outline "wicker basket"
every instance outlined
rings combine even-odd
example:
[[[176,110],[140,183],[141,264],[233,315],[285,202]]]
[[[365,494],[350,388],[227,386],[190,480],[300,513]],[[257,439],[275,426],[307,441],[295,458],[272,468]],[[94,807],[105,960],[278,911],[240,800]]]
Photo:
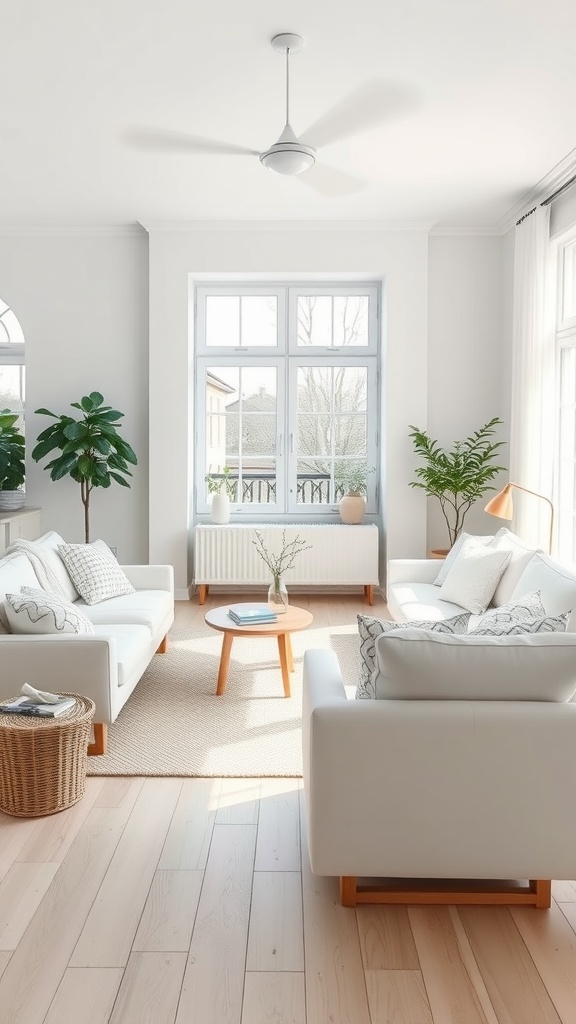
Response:
[[[62,693],[62,696],[75,697],[75,706],[57,718],[41,718],[0,713],[0,810],[15,816],[30,817],[53,814],[72,805],[83,797],[85,788],[87,753],[91,724],[95,709],[94,701],[75,693]]]

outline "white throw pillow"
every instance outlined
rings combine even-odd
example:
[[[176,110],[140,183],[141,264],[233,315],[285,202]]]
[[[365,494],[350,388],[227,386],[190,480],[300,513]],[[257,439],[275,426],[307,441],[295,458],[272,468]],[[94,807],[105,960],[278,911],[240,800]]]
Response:
[[[538,550],[528,546],[522,540],[506,528],[501,528],[494,537],[490,547],[499,550],[508,550],[511,554],[510,560],[495,590],[492,601],[494,606],[499,606],[510,601],[515,588],[523,572]]]
[[[466,632],[470,615],[467,611],[458,615],[444,620],[398,622],[391,620],[381,620],[360,614],[357,615],[358,626],[360,638],[360,665],[359,680],[355,695],[356,699],[374,699],[375,695],[372,679],[373,674],[377,666],[375,644],[378,637],[384,633],[408,627],[417,628],[446,633],[462,633]]]
[[[29,560],[24,554],[9,554],[0,559],[0,619],[6,632],[10,630],[6,608],[6,593],[19,593],[22,585],[25,585],[40,589],[40,584]]]
[[[134,593],[134,588],[112,554],[108,554],[95,544],[64,544],[59,546],[59,551],[75,586],[80,595],[89,606],[122,595]]]
[[[459,553],[463,545],[469,541],[473,542],[480,547],[487,547],[494,539],[492,535],[484,536],[471,535],[465,532],[461,532],[452,547],[449,551],[434,581],[434,585],[439,586],[443,584]]]
[[[94,626],[87,617],[77,606],[61,597],[35,588],[23,587],[20,594],[6,594],[6,612],[13,634],[94,634]]]
[[[537,590],[541,591],[541,598],[547,614],[556,615],[576,608],[576,573],[546,555],[540,553],[533,556],[516,586],[511,599],[515,600],[525,593]]]
[[[441,634],[415,629],[403,629],[381,635],[376,642],[378,669],[375,674],[374,685],[377,699],[416,699],[530,701],[567,702],[576,693],[576,633],[539,633],[527,635],[497,637],[466,634]]]
[[[468,632],[477,631],[485,625],[490,625],[494,627],[505,626],[509,624],[540,619],[546,615],[546,610],[541,599],[540,591],[534,591],[498,607],[490,608],[480,616],[471,616],[468,627]]]
[[[483,613],[488,606],[498,583],[511,556],[509,551],[496,551],[477,546],[473,543],[465,542],[440,589],[440,598],[457,604],[475,614]]]
[[[569,613],[564,613],[558,616],[545,616],[539,619],[518,621],[496,624],[489,621],[481,626],[469,631],[467,635],[477,635],[494,636],[517,635],[532,633],[555,632],[566,632]]]

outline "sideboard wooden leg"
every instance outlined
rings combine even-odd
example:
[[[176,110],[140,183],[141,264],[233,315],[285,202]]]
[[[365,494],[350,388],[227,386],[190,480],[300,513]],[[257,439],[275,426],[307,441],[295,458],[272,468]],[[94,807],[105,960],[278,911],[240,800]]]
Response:
[[[364,585],[364,594],[369,605],[372,606],[374,602],[373,591],[373,585]]]
[[[199,605],[204,605],[205,601],[209,589],[208,584],[199,584]]]
[[[355,907],[357,902],[356,895],[357,880],[355,876],[340,876],[340,896],[342,905],[348,907]]]

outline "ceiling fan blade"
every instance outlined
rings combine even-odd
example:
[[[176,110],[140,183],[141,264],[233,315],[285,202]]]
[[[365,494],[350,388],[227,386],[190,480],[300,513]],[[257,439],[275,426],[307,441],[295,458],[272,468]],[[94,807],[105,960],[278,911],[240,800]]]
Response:
[[[218,154],[259,156],[259,151],[222,141],[191,135],[184,133],[159,129],[136,129],[127,132],[125,136],[130,145],[136,148],[152,151]]]
[[[353,176],[335,169],[323,163],[316,163],[310,170],[297,176],[297,180],[303,184],[328,197],[353,194],[363,190],[367,183]]]
[[[415,100],[409,91],[382,81],[375,80],[365,84],[345,97],[300,136],[300,141],[318,148],[361,133],[397,116],[414,106]]]

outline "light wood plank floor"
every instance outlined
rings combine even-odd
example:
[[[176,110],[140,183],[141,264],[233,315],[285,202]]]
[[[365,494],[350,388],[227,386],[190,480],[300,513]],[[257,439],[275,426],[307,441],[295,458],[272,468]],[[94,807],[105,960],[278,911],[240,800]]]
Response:
[[[339,906],[337,881],[313,876],[308,865],[301,781],[292,779],[107,779],[91,777],[84,798],[73,808],[48,818],[23,820],[0,814],[0,1024],[440,1024],[576,1024],[576,882],[554,882],[552,910],[452,907],[360,907],[355,911]],[[317,623],[346,624],[365,608],[360,599],[304,596],[296,600],[313,611]],[[204,612],[187,605],[178,614],[193,616]],[[378,601],[372,613],[386,615],[385,605]]]

